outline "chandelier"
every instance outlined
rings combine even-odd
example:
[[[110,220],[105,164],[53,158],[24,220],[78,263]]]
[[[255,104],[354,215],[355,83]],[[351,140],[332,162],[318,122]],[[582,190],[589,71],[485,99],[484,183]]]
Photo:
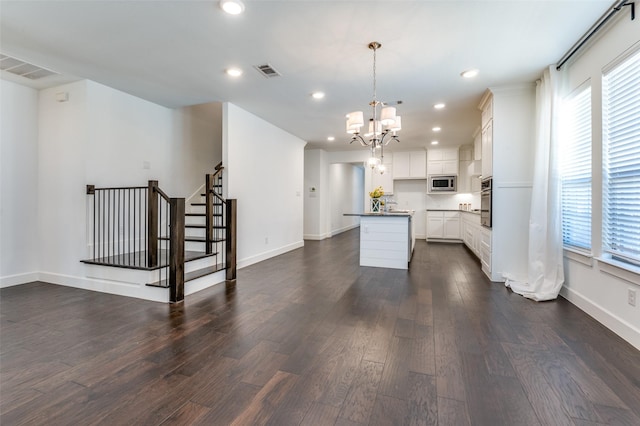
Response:
[[[357,141],[364,147],[370,148],[371,152],[371,156],[365,164],[373,169],[375,169],[382,174],[386,171],[383,163],[384,155],[384,146],[388,145],[392,140],[399,142],[396,132],[401,130],[401,117],[396,115],[396,108],[389,106],[377,100],[376,88],[376,52],[382,45],[375,41],[368,44],[368,48],[373,50],[373,99],[369,104],[372,109],[372,118],[369,118],[368,127],[368,132],[363,135],[361,133],[361,129],[364,125],[364,115],[362,111],[358,111],[352,112],[347,115],[346,128],[347,133],[352,134],[351,143]],[[378,150],[380,154],[377,156]]]

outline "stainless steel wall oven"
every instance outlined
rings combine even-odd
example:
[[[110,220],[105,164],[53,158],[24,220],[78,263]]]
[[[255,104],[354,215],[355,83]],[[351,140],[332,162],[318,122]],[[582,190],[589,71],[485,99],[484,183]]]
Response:
[[[488,228],[492,228],[492,178],[484,178],[481,183],[481,225]]]

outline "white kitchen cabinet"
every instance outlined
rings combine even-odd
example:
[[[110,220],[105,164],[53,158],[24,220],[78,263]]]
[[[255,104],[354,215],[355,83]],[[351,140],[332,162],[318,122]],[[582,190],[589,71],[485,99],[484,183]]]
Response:
[[[480,245],[482,270],[484,271],[487,276],[491,278],[491,271],[492,265],[491,261],[492,253],[491,230],[486,228],[481,228],[481,240]]]
[[[493,96],[486,96],[481,102],[480,108],[481,110],[481,128],[485,128],[488,123],[493,119]]]
[[[386,195],[390,195],[393,194],[394,185],[393,182],[393,164],[385,164],[386,170],[384,174],[381,174],[373,169],[372,174],[372,188],[382,187]]]
[[[493,120],[490,120],[487,124],[482,130],[481,141],[482,139],[482,177],[489,177],[493,176]]]
[[[426,170],[426,151],[393,152],[393,168],[394,172],[393,179],[399,180],[402,179],[426,179],[427,175]]]
[[[444,218],[441,212],[427,212],[427,222],[426,226],[427,230],[427,239],[442,239],[444,234]]]
[[[427,211],[427,240],[460,240],[460,212],[456,211]]]
[[[443,239],[460,239],[460,212],[444,212],[444,232]]]
[[[469,145],[460,147],[460,156],[459,169],[457,183],[457,193],[468,193],[472,192],[471,185],[471,176],[469,173],[469,166],[473,163],[472,158],[472,145]]]
[[[475,132],[473,136],[474,137],[473,152],[474,156],[473,160],[478,161],[482,159],[482,147],[481,128],[478,128],[476,132]]]
[[[429,149],[427,152],[427,175],[458,175],[459,160],[458,149],[456,148],[444,148],[440,149]]]
[[[466,246],[479,258],[481,258],[481,235],[482,229],[480,221],[480,215],[478,214],[467,212],[461,212],[461,236]]]
[[[410,174],[411,178],[415,178],[426,179],[427,175],[426,170],[426,151],[416,151],[410,153]]]

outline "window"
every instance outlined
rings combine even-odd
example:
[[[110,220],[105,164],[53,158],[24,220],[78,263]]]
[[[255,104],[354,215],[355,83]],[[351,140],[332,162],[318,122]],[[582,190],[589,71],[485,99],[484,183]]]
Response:
[[[591,206],[592,176],[591,159],[592,155],[591,126],[591,87],[580,88],[563,102],[561,111],[560,158],[560,168],[562,191],[562,228],[563,242],[564,246],[591,251]]]
[[[606,72],[603,78],[603,251],[615,259],[640,265],[640,51],[636,51]]]

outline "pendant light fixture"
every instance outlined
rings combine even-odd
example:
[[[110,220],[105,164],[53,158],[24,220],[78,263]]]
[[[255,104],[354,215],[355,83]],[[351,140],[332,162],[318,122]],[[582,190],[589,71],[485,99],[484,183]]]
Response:
[[[376,51],[383,45],[376,41],[369,43],[368,48],[373,50],[373,99],[369,104],[372,109],[372,117],[368,121],[368,132],[361,135],[361,130],[364,125],[364,115],[362,111],[356,111],[352,112],[347,115],[346,132],[352,135],[351,142],[357,141],[364,147],[368,147],[371,151],[371,157],[367,160],[366,165],[371,168],[376,170],[382,174],[386,171],[383,163],[384,155],[384,147],[392,140],[399,142],[399,138],[396,134],[401,128],[401,117],[396,114],[396,107],[387,106],[383,103],[377,100],[376,59]],[[377,155],[378,149],[380,154]]]

